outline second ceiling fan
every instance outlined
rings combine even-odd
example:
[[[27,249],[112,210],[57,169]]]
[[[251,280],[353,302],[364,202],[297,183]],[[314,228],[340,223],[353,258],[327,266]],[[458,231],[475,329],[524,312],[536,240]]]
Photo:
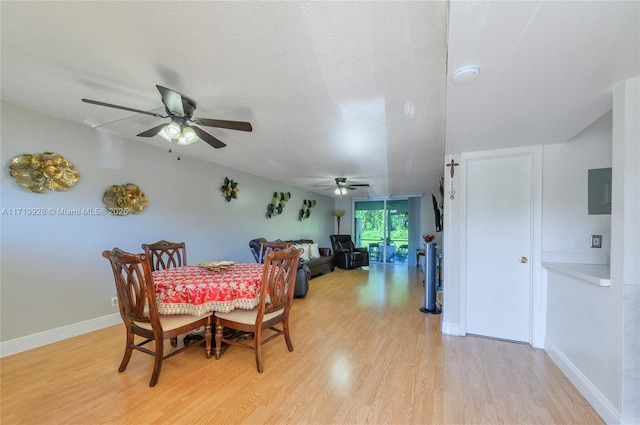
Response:
[[[359,187],[367,187],[371,186],[367,183],[355,184],[347,184],[347,179],[344,177],[335,178],[336,185],[334,189],[334,194],[342,196],[348,194],[348,190],[355,190]]]
[[[197,105],[194,100],[171,89],[156,84],[156,86],[160,93],[167,115],[163,115],[146,111],[84,98],[82,102],[150,115],[160,118],[171,118],[171,123],[164,123],[138,134],[139,137],[152,137],[158,135],[169,141],[175,141],[179,144],[191,144],[201,139],[215,148],[223,148],[226,144],[207,132],[191,124],[251,132],[253,126],[248,122],[201,118],[192,117]]]

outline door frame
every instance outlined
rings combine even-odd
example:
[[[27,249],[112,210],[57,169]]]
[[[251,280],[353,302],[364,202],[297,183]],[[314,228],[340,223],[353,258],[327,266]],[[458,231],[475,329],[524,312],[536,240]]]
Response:
[[[466,317],[467,273],[466,269],[467,249],[467,233],[466,224],[467,220],[466,207],[467,175],[466,171],[469,160],[488,159],[524,155],[529,156],[532,162],[532,172],[531,179],[532,183],[531,240],[531,252],[530,291],[529,344],[537,348],[544,348],[544,342],[546,322],[546,288],[541,279],[541,251],[542,195],[542,145],[463,153],[461,155],[460,166],[456,171],[460,172],[459,184],[460,194],[460,260],[459,264],[460,288],[460,324],[459,335],[466,335]]]

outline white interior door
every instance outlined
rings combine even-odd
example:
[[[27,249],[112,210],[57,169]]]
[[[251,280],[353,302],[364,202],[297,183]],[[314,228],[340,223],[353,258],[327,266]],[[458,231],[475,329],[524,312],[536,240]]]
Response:
[[[533,155],[523,154],[469,158],[465,163],[465,239],[466,321],[466,333],[531,343],[531,292],[532,284],[531,263],[533,216]]]

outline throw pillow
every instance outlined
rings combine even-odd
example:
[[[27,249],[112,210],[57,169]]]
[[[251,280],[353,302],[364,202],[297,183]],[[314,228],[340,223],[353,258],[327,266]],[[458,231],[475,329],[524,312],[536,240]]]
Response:
[[[307,244],[294,244],[294,246],[298,249],[303,249],[303,251],[300,257],[300,259],[305,260],[309,260],[309,245]]]
[[[318,243],[312,243],[314,244],[310,244],[310,258],[320,258],[320,255]]]

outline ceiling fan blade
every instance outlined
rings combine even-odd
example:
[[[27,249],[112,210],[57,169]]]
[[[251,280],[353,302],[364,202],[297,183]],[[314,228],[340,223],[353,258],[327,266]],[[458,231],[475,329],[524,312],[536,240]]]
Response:
[[[162,86],[156,85],[161,95],[163,103],[169,113],[182,117],[186,116],[185,115],[185,109],[183,103],[183,95],[171,89]]]
[[[349,184],[349,186],[354,187],[370,187],[370,185],[368,184]]]
[[[138,134],[137,136],[140,137],[152,137],[158,134],[166,124],[161,124],[157,126]]]
[[[92,104],[114,108],[138,113],[145,114],[161,118],[166,118],[169,116],[162,115],[155,113],[150,112],[132,108],[116,105],[98,101],[87,99],[81,99],[83,102]]]
[[[210,145],[216,149],[225,147],[227,145],[212,135],[197,127],[193,126],[191,127],[199,138],[203,140]]]
[[[212,119],[198,118],[193,121],[201,125],[211,127],[217,127],[221,128],[252,132],[252,126],[249,122],[233,121],[226,120]]]

